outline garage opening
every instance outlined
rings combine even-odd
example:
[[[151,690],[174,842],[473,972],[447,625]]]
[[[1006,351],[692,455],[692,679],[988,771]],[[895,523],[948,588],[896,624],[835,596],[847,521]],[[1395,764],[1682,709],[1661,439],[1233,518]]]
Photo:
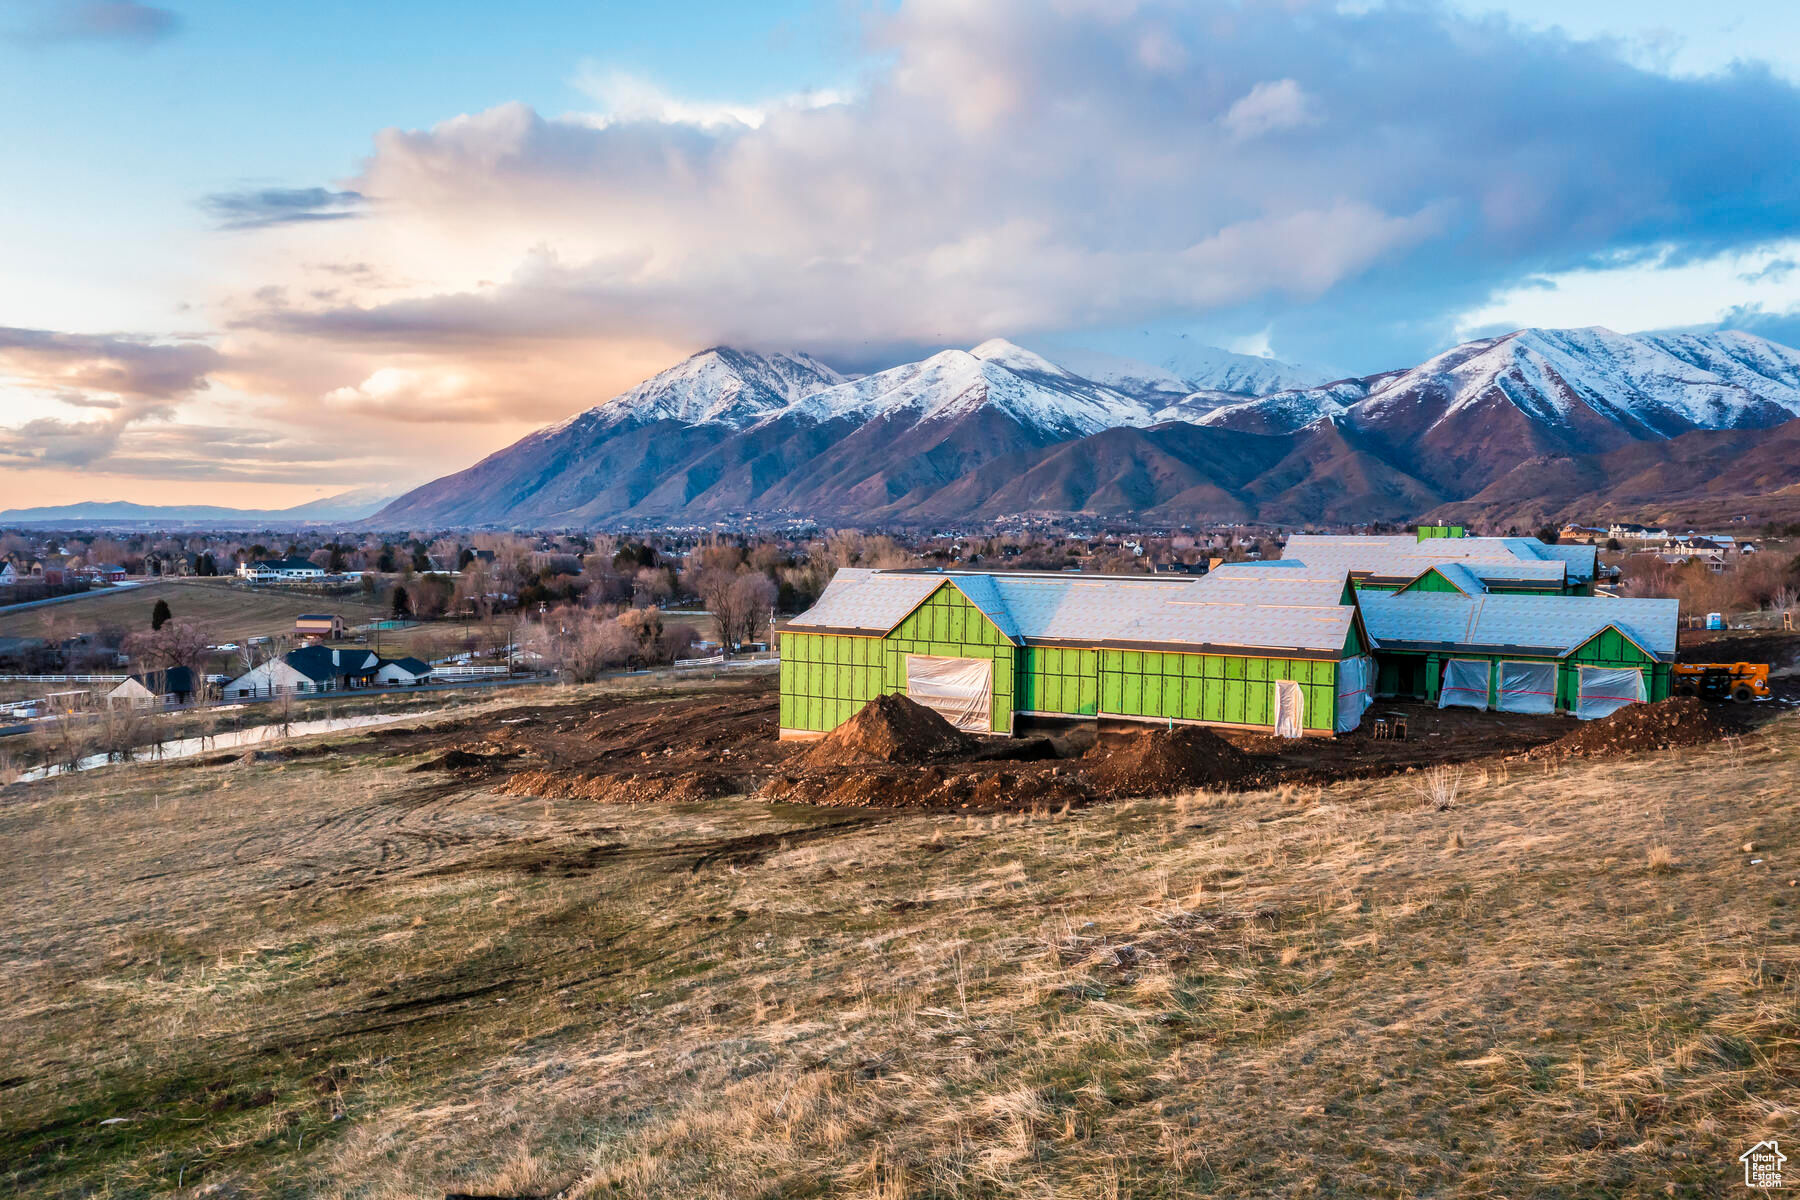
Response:
[[[993,667],[991,660],[920,655],[908,655],[906,662],[908,696],[914,701],[934,710],[959,729],[969,732],[984,733],[992,731]]]
[[[1581,667],[1579,673],[1577,717],[1584,720],[1604,717],[1631,703],[1643,702],[1646,698],[1643,672],[1637,669]]]
[[[1550,714],[1556,711],[1557,664],[1546,662],[1508,662],[1500,663],[1500,676],[1498,694],[1498,708],[1502,711],[1535,714]]]
[[[1488,707],[1490,673],[1490,663],[1485,660],[1466,660],[1452,659],[1446,662],[1439,702],[1439,708],[1458,706],[1484,709]]]

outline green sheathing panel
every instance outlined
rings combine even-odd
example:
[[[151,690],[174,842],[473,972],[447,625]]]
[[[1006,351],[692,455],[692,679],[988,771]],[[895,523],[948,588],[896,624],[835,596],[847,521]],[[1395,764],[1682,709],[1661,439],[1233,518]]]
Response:
[[[993,664],[993,706],[991,728],[993,732],[1010,733],[1013,726],[1016,670],[1015,647],[998,628],[948,581],[882,640],[881,679],[880,691],[905,693],[907,654],[990,659]]]
[[[1139,651],[1103,650],[1098,652],[1100,713],[1114,715],[1240,725],[1273,726],[1273,682],[1288,679],[1302,684],[1305,693],[1307,729],[1330,733],[1334,724],[1336,662]]]
[[[1447,579],[1435,568],[1430,568],[1413,581],[1398,589],[1398,593],[1424,592],[1466,594]]]
[[[1023,647],[1018,652],[1018,707],[1019,711],[1086,716],[1097,715],[1099,702],[1099,654],[1098,650],[1054,647]]]
[[[1579,686],[1579,666],[1590,666],[1639,669],[1644,672],[1647,699],[1653,702],[1667,698],[1671,693],[1670,665],[1659,662],[1613,628],[1607,627],[1565,657],[1559,677],[1558,705],[1572,711],[1577,705]]]
[[[986,658],[993,662],[994,702],[991,727],[994,732],[1011,732],[1015,673],[1014,647],[991,622],[954,587],[946,583],[885,638],[786,631],[781,640],[781,728],[825,732],[848,720],[869,700],[883,693],[906,692],[906,655],[916,653],[947,657]]]
[[[781,693],[780,724],[782,728],[826,732],[849,718],[868,700],[884,691],[882,642],[877,638],[845,635],[785,632],[781,639]]]
[[[1352,619],[1343,649],[1342,656],[1346,658],[1360,656],[1368,651],[1360,629],[1358,623]]]
[[[1460,538],[1464,536],[1464,527],[1459,525],[1451,525],[1437,524],[1435,525],[1422,525],[1418,527],[1416,540],[1420,542],[1440,538]]]

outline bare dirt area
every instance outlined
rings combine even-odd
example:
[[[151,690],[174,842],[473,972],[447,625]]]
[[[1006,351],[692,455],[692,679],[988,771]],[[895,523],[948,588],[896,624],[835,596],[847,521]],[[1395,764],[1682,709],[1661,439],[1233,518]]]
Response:
[[[884,697],[825,738],[807,744],[777,741],[778,693],[772,678],[670,685],[532,705],[488,706],[474,713],[263,754],[415,756],[410,772],[448,783],[483,784],[503,795],[613,805],[690,802],[747,794],[772,802],[840,808],[1044,811],[1087,803],[1200,788],[1238,790],[1374,778],[1478,760],[1519,756],[1583,734],[1577,720],[1389,702],[1372,708],[1358,731],[1333,738],[1280,739],[1251,732],[1119,723],[1063,729],[1049,736],[998,738],[971,736],[903,697]],[[1780,707],[1706,704],[1699,710],[1658,710],[1671,733],[1641,741],[1645,747],[1693,744],[1742,733]],[[1375,739],[1374,717],[1403,720],[1404,738]],[[202,760],[213,766],[230,756]]]
[[[1800,1038],[1792,923],[1800,908],[1800,718],[1789,716],[1738,742],[1514,765],[1492,755],[1466,769],[1454,806],[1424,805],[1406,776],[1296,787],[1249,781],[1147,799],[1008,812],[788,805],[733,794],[696,803],[599,803],[502,790],[528,771],[609,780],[718,769],[739,786],[801,768],[808,747],[775,744],[765,685],[735,681],[491,709],[374,734],[313,739],[250,756],[101,770],[0,792],[0,1187],[40,1197],[662,1197],[1726,1195],[1744,1147],[1791,1127]],[[1109,754],[1139,765],[1247,762],[1250,771],[1338,769],[1310,742],[1285,763],[1251,743],[1165,731],[1160,743],[1050,738],[1054,759],[862,763],[829,771],[1083,780]],[[1344,749],[1340,766],[1393,774],[1405,753],[1454,755],[1413,727],[1413,746]],[[1458,712],[1468,746],[1515,736]]]

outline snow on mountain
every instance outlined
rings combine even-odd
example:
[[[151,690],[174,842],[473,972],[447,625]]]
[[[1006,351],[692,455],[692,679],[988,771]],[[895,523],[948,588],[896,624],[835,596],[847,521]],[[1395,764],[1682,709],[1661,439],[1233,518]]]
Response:
[[[700,353],[616,398],[409,493],[370,519],[381,528],[719,519],[723,515],[802,513],[847,520],[1025,510],[1229,512],[1290,520],[1395,518],[1501,486],[1506,496],[1532,494],[1569,473],[1560,465],[1621,452],[1615,472],[1648,471],[1672,453],[1665,441],[1692,431],[1762,430],[1800,416],[1800,352],[1742,333],[1622,335],[1603,329],[1526,329],[1457,346],[1411,369],[1245,395],[1291,376],[1283,363],[1199,347],[1179,371],[1100,356],[1040,353],[999,338],[851,380],[803,354],[762,354],[722,347]],[[1756,485],[1773,494],[1795,485],[1776,463]],[[1224,487],[1230,464],[1247,465],[1244,479]]]
[[[1379,426],[1390,414],[1414,408],[1422,395],[1442,400],[1433,423],[1486,403],[1505,402],[1542,426],[1570,427],[1596,416],[1627,428],[1634,437],[1669,437],[1688,430],[1755,427],[1774,424],[1800,414],[1800,354],[1749,335],[1621,335],[1600,327],[1564,330],[1527,329],[1458,346],[1410,370],[1389,377],[1356,407],[1358,421]]]
[[[1002,339],[991,339],[969,351],[945,350],[926,359],[818,390],[763,418],[763,426],[794,415],[820,422],[848,419],[863,422],[879,417],[907,414],[917,423],[954,420],[986,407],[1008,415],[1028,427],[1060,437],[1082,436],[1110,428],[1151,424],[1150,410],[1144,403],[1068,371],[1034,353]]]
[[[1311,388],[1332,380],[1335,373],[1318,368],[1285,362],[1269,357],[1241,354],[1190,340],[1183,336],[1165,349],[1158,362],[1164,370],[1188,382],[1193,392],[1226,392],[1245,397],[1263,396],[1279,391]]]
[[[1166,369],[1135,360],[1086,349],[1057,347],[1045,351],[1046,356],[1066,371],[1134,398],[1169,403],[1171,398],[1185,396],[1195,391],[1195,385]]]
[[[555,427],[568,428],[588,417],[598,428],[673,419],[687,425],[723,424],[735,428],[745,427],[813,391],[844,382],[844,377],[832,368],[802,353],[761,353],[729,347],[714,347],[692,356],[614,398]]]
[[[1212,406],[1189,417],[1181,415],[1184,406],[1174,406],[1157,414],[1159,419],[1190,419],[1201,425],[1264,434],[1284,434],[1300,430],[1321,420],[1347,413],[1352,406],[1368,396],[1368,386],[1363,380],[1346,380],[1321,387],[1283,391],[1250,400]]]

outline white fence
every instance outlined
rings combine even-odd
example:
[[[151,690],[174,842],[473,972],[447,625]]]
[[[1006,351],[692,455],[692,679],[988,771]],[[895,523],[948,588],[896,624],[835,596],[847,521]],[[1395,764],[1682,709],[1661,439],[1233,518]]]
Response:
[[[124,674],[0,674],[0,682],[56,683],[67,682],[94,683],[121,683],[129,677]]]
[[[509,668],[504,666],[445,665],[433,667],[431,679],[460,679],[502,677],[509,674]]]

